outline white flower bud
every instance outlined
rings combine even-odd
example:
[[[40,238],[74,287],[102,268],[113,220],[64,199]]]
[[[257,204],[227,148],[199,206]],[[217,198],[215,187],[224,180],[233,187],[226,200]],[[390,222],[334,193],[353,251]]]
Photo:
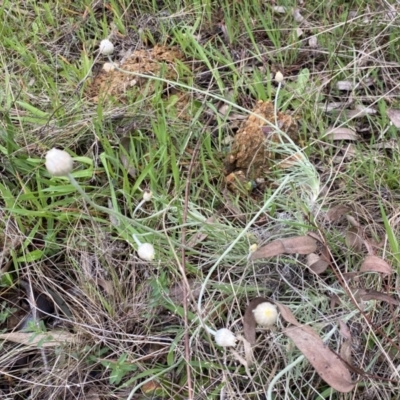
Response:
[[[251,245],[250,245],[249,249],[249,253],[253,253],[258,249],[258,245],[255,243]]]
[[[149,243],[142,243],[144,244],[140,244],[138,248],[138,254],[141,259],[147,261],[151,261],[154,259],[155,255],[155,251],[153,246]]]
[[[253,310],[255,320],[256,320],[257,324],[267,327],[274,325],[276,323],[278,314],[277,308],[275,305],[268,302],[264,302],[260,304]]]
[[[284,78],[283,74],[279,71],[275,74],[275,80],[277,83],[281,83],[284,79]]]
[[[236,346],[236,342],[237,340],[234,334],[230,330],[226,328],[223,328],[216,331],[215,336],[215,340],[218,345],[224,347],[232,347]]]
[[[100,53],[104,55],[111,55],[114,51],[114,47],[113,43],[109,40],[107,39],[103,39],[100,44],[99,49]]]
[[[147,190],[146,189],[143,193],[143,200],[146,202],[150,201],[152,199],[153,193],[151,191]]]
[[[47,152],[45,157],[46,159],[45,165],[49,173],[54,176],[66,176],[72,171],[73,165],[73,161],[70,155],[65,151],[54,148]]]
[[[115,66],[111,63],[109,62],[105,62],[102,68],[105,72],[111,72],[115,70]]]

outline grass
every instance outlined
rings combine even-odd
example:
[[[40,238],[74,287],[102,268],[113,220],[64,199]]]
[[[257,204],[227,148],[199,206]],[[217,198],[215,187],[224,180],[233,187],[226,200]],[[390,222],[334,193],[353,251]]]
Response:
[[[395,399],[399,390],[398,361],[397,285],[399,266],[398,178],[400,174],[397,129],[391,122],[386,110],[399,108],[399,18],[387,1],[307,2],[293,14],[298,2],[282,1],[283,13],[265,2],[197,1],[142,2],[139,6],[125,0],[95,3],[87,1],[39,3],[32,1],[3,1],[0,7],[0,63],[5,76],[0,92],[0,205],[1,221],[0,329],[10,337],[2,342],[0,391],[4,398],[26,399],[93,398],[140,399]],[[229,349],[219,348],[202,324],[243,334],[242,318],[248,302],[258,296],[265,296],[288,306],[299,321],[312,327],[332,350],[340,354],[345,340],[338,321],[345,322],[351,334],[351,358],[353,379],[359,379],[352,393],[342,394],[329,387],[284,333],[285,323],[281,317],[272,331],[258,329],[253,365],[245,368],[243,344],[235,348],[242,361]],[[277,99],[278,109],[298,120],[298,135],[293,142],[268,143],[275,157],[264,184],[251,182],[241,193],[226,189],[224,165],[241,122],[250,116],[257,100],[274,101],[278,90],[273,78],[278,70],[286,77]],[[130,51],[177,46],[183,54],[170,71],[165,63],[153,78],[131,77],[138,82],[124,93],[110,95],[96,102],[93,98],[94,84],[107,57],[96,55],[99,42],[108,36],[116,47],[111,61],[118,62]],[[248,248],[282,238],[303,235],[311,231],[319,233],[331,258],[330,267],[319,276],[310,271],[305,256],[289,254],[250,262]],[[127,224],[99,211],[84,200],[66,178],[52,178],[44,166],[44,155],[52,147],[66,149],[75,159],[74,177],[94,203],[126,216]],[[394,270],[390,278],[369,272],[350,280],[349,276],[359,270],[368,250],[351,248],[345,238],[355,221],[370,250],[388,262]],[[22,332],[19,325],[34,307],[25,288],[48,295],[49,315],[31,323],[32,332]],[[148,263],[138,259],[132,234],[156,248],[156,261]],[[358,141],[332,141],[325,136],[330,127],[347,127],[358,134]],[[354,294],[360,289],[388,295],[394,301],[366,300]],[[348,207],[345,215],[327,221],[327,212],[337,205]],[[280,168],[279,160],[296,156],[302,160],[291,168]],[[155,195],[132,215],[146,188]],[[63,345],[51,341],[59,330],[69,337]],[[338,90],[337,81],[347,81],[351,90]],[[374,114],[353,116],[368,106]],[[24,334],[28,343],[17,342],[18,334]],[[317,47],[309,46],[312,35],[317,39]],[[39,345],[29,342],[39,337]]]

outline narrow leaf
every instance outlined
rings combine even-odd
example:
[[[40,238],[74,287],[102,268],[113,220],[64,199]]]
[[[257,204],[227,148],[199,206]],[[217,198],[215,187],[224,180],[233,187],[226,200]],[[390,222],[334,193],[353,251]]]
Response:
[[[245,337],[248,342],[253,345],[256,341],[256,322],[254,316],[253,311],[260,303],[270,301],[262,297],[258,297],[252,300],[251,300],[245,311],[244,318],[243,317],[244,333]]]
[[[309,254],[317,250],[317,246],[316,241],[312,238],[308,236],[301,236],[299,237],[293,237],[274,241],[262,247],[256,251],[252,254],[251,259],[253,260],[261,258],[271,257],[282,254]]]
[[[387,109],[387,111],[386,112],[390,120],[396,128],[400,128],[400,110],[391,109]]]
[[[326,136],[328,138],[332,140],[358,140],[358,135],[351,129],[342,127],[338,127],[336,128],[332,128],[327,131]]]
[[[327,347],[315,331],[311,327],[302,325],[304,326],[293,326],[286,329],[283,333],[293,341],[297,347],[303,354],[315,369],[322,379],[338,392],[347,393],[351,391],[355,385],[352,381],[350,373],[344,362],[340,360],[338,356]]]
[[[389,264],[378,256],[370,255],[364,259],[364,260],[360,268],[360,272],[376,272],[388,275],[391,275],[393,271]]]

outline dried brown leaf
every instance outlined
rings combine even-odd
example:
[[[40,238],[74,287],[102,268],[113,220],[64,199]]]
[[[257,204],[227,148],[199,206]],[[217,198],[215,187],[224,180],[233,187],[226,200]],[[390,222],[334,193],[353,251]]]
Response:
[[[346,215],[346,218],[348,222],[349,222],[351,226],[358,228],[361,227],[360,223],[351,215]]]
[[[366,107],[362,105],[355,105],[354,110],[350,110],[346,111],[346,117],[349,119],[355,118],[359,118],[363,117],[367,115],[372,115],[376,114],[377,110],[371,107]]]
[[[280,312],[281,317],[287,322],[294,325],[299,326],[301,326],[301,324],[297,321],[295,317],[289,308],[286,306],[277,302],[275,303],[278,308]]]
[[[341,320],[339,320],[339,327],[340,327],[339,331],[343,338],[348,339],[346,340],[351,340],[351,334],[350,330],[345,322]]]
[[[251,300],[245,311],[244,318],[243,317],[244,334],[246,339],[250,344],[254,345],[256,341],[256,323],[253,311],[260,303],[270,301],[262,297],[258,297]]]
[[[352,210],[348,207],[343,205],[338,205],[329,209],[325,216],[325,220],[328,222],[336,222],[341,217]]]
[[[359,229],[356,227],[352,227],[347,230],[345,240],[346,245],[350,248],[356,252],[360,252],[362,248],[363,242],[363,240],[359,233]]]
[[[352,381],[350,373],[344,362],[339,359],[337,355],[330,350],[324,343],[315,331],[310,326],[297,326],[287,328],[283,333],[293,341],[297,347],[303,354],[315,369],[322,379],[338,392],[347,393],[351,391],[355,385]]]
[[[396,128],[400,128],[400,110],[392,109],[387,109],[387,115],[392,123]]]
[[[141,388],[143,394],[148,395],[152,395],[152,397],[158,397],[155,395],[159,395],[163,393],[163,391],[162,386],[156,381],[154,379],[143,384]]]
[[[326,136],[328,138],[332,140],[358,140],[358,136],[355,132],[354,130],[347,128],[342,127],[338,127],[336,128],[332,128],[327,131]]]
[[[249,341],[239,335],[237,335],[237,338],[242,340],[244,349],[245,357],[247,364],[250,368],[253,365],[254,361],[254,354],[253,349]]]
[[[284,247],[281,240],[277,240],[270,243],[262,247],[257,250],[251,255],[251,259],[254,260],[260,258],[262,258],[273,257],[284,253]]]
[[[352,357],[351,340],[347,340],[343,342],[340,349],[340,354],[341,358],[345,361],[350,365],[352,364]]]
[[[388,275],[392,275],[393,271],[390,265],[385,261],[379,257],[374,255],[370,255],[366,256],[360,268],[360,272],[376,272]]]
[[[359,280],[359,273],[357,272],[347,272],[341,274],[347,283],[351,282],[352,280],[356,281]]]
[[[341,304],[341,301],[339,297],[335,294],[334,294],[330,296],[330,305],[331,311],[334,311],[334,309],[336,306]]]
[[[307,256],[307,264],[311,271],[312,271],[318,275],[323,273],[328,268],[329,264],[326,260],[322,259],[318,254],[312,253]]]
[[[287,254],[309,254],[317,250],[317,245],[316,240],[308,236],[301,236],[299,237],[295,237],[283,239],[282,241],[284,248],[284,252]]]
[[[370,290],[360,289],[357,293],[359,298],[363,301],[376,300],[380,301],[384,301],[390,304],[398,306],[400,302],[395,299],[389,295],[374,290]]]
[[[252,260],[263,258],[271,257],[282,254],[308,254],[316,251],[317,247],[316,241],[312,238],[308,236],[302,236],[298,237],[293,237],[274,241],[262,247],[253,253],[251,257]]]

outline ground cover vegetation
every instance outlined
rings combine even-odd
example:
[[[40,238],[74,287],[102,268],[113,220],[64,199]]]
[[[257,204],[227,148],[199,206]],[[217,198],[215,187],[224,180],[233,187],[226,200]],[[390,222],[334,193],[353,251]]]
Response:
[[[398,1],[205,0],[132,1],[61,1],[5,0],[0,3],[0,62],[3,80],[0,89],[0,261],[0,392],[3,399],[396,399],[399,391],[398,291],[400,264],[399,234],[400,24]],[[46,154],[55,147],[73,158],[73,170],[59,173],[58,164],[45,163]]]

